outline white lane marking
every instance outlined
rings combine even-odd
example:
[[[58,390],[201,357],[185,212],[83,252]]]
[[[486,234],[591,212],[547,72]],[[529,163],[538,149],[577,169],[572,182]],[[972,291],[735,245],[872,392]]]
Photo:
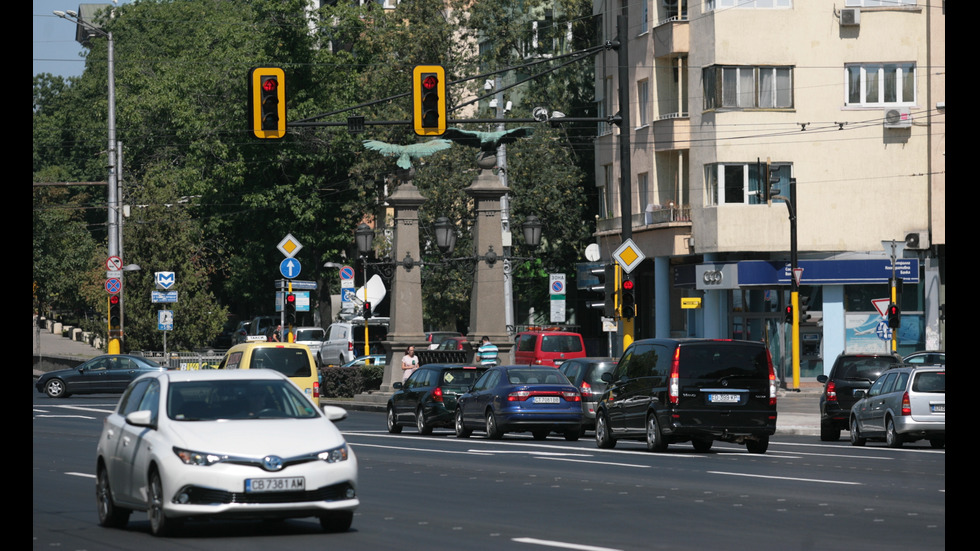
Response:
[[[45,414],[40,415],[35,415],[34,418],[71,418],[80,419],[93,420],[97,419],[96,417],[80,415],[67,415]]]
[[[599,461],[593,461],[560,457],[554,457],[542,456],[535,454],[535,458],[539,459],[572,462],[603,465],[627,467],[644,468],[650,468],[653,466],[647,465],[630,464]]]
[[[453,454],[476,455],[489,456],[494,454],[491,453],[487,453],[471,451],[458,451],[442,450],[423,448],[417,448],[368,444],[359,443],[355,444],[348,443],[352,448],[365,447],[399,450],[406,451],[429,452],[436,453]]]
[[[512,538],[512,541],[519,543],[538,545],[583,551],[621,551],[615,548],[602,547],[549,540],[544,540],[533,538]]]
[[[855,452],[862,449],[869,453],[878,452],[893,453],[897,452],[924,453],[932,454],[937,453],[945,453],[945,450],[922,449],[908,448],[895,448],[895,449],[880,447],[872,447],[858,448],[842,445],[807,443],[781,442],[771,441],[770,445],[809,447],[816,447],[838,449],[850,449]],[[887,458],[871,457],[863,455],[856,455],[853,457],[862,458],[885,459]],[[836,458],[841,456],[834,455]]]
[[[760,475],[744,473],[717,471],[705,471],[709,474],[713,474],[733,476],[771,479],[820,483],[825,484],[858,485],[863,485],[862,483],[821,479],[811,479],[791,477],[779,476]]]
[[[74,476],[93,479],[96,478],[95,475],[87,473],[71,472],[66,472],[65,474],[70,476]]]
[[[590,457],[594,454],[584,453],[570,453],[556,452],[515,450],[486,450],[488,451],[478,453],[491,454],[530,454],[538,456],[569,456]],[[477,450],[468,450],[472,452],[477,452]]]

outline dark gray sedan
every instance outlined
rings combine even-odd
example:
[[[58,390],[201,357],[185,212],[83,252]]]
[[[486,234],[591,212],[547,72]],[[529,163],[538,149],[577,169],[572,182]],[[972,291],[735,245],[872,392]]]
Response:
[[[127,355],[103,355],[92,359],[72,369],[59,370],[46,373],[39,378],[35,384],[37,390],[53,398],[63,398],[73,394],[100,393],[122,393],[131,381],[146,373],[164,371],[165,367],[143,357]]]

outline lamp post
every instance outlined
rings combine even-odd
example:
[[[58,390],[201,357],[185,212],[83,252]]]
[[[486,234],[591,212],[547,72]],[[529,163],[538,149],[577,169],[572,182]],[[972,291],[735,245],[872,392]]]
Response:
[[[71,10],[65,11],[55,10],[54,15],[73,22],[91,32],[107,39],[108,101],[108,196],[107,200],[108,204],[108,257],[120,256],[122,238],[119,228],[119,194],[116,162],[117,158],[115,89],[114,68],[114,43],[112,34],[93,24],[81,18],[77,12]],[[106,352],[117,355],[120,351],[120,342],[118,338],[114,338],[110,335]],[[121,308],[124,312],[124,299],[120,291]],[[124,329],[121,324],[117,337],[124,334]]]
[[[797,279],[798,257],[796,196],[796,178],[790,178],[790,196],[772,195],[771,199],[783,200],[788,210],[790,224],[791,268],[791,275],[792,343],[792,370],[793,390],[800,391],[800,326],[799,297],[799,285]]]
[[[368,304],[367,287],[367,257],[373,247],[374,230],[365,223],[361,223],[355,230],[355,239],[362,265],[364,297],[363,298],[364,304]],[[365,314],[364,319],[364,356],[370,356],[369,331],[367,318]]]

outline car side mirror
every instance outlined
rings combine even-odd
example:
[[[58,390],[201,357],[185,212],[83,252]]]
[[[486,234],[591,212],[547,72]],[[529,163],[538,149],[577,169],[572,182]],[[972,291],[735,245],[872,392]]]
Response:
[[[346,419],[348,415],[346,409],[339,407],[326,405],[322,408],[324,413],[330,421],[334,422],[338,422],[342,421]]]
[[[127,424],[140,427],[148,427],[153,428],[153,412],[149,410],[139,410],[126,415],[125,419]]]
[[[816,380],[820,383],[825,383],[829,380],[827,376],[823,374],[817,376]]]
[[[401,382],[396,382],[392,384],[392,388],[396,390],[402,389],[403,387],[403,383]]]

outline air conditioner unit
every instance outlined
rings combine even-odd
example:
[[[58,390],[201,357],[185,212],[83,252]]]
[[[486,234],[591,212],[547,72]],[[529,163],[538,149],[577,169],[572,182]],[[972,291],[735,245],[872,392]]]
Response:
[[[909,107],[899,107],[897,108],[887,108],[884,112],[884,120],[883,124],[885,128],[897,129],[902,128],[910,128],[912,124],[912,119]]]
[[[840,26],[860,26],[860,9],[856,8],[843,8],[840,12]]]
[[[930,248],[929,235],[927,231],[917,231],[908,233],[905,237],[905,244],[907,249],[920,250],[925,250]]]

